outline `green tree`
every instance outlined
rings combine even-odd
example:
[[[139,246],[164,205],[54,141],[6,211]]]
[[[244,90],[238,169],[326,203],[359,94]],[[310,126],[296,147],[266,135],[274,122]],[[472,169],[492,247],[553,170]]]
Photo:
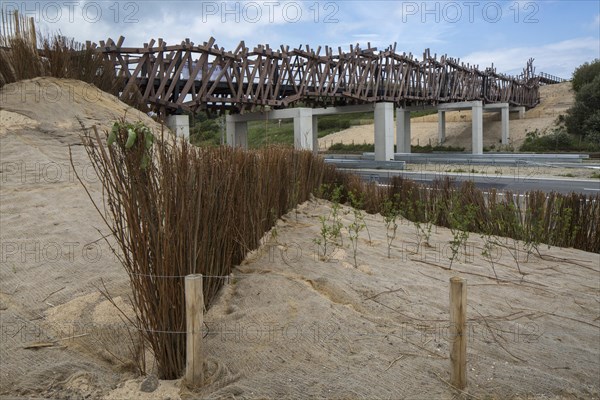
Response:
[[[572,83],[573,91],[578,92],[584,85],[593,81],[596,76],[600,75],[600,59],[596,59],[590,63],[587,62],[576,68],[573,74]]]
[[[573,79],[573,87],[576,92],[575,103],[568,111],[565,121],[566,126],[569,133],[579,135],[585,138],[595,140],[600,133],[600,60],[596,60],[591,64],[586,63],[576,69]]]

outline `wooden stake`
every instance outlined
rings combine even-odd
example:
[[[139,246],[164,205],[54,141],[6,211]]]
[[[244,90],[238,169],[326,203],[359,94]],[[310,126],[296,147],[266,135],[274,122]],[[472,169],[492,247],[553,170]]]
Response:
[[[466,349],[467,341],[466,313],[467,303],[467,287],[465,278],[453,277],[450,280],[450,340],[451,348],[450,352],[451,372],[450,384],[461,390],[465,388],[467,384]]]
[[[187,384],[192,387],[202,387],[203,379],[202,334],[203,318],[203,311],[204,307],[203,300],[202,274],[186,275],[185,280],[186,323],[187,328],[186,343],[186,369],[185,380]]]

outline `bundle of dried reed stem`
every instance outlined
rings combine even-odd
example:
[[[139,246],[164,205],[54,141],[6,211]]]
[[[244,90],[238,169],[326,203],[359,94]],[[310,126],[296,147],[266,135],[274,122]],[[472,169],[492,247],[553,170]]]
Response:
[[[2,27],[0,34],[0,87],[13,82],[43,76],[81,80],[92,84],[104,91],[115,95],[119,94],[116,88],[120,87],[121,78],[117,77],[113,65],[94,49],[60,35],[43,35],[37,31],[33,18],[26,19],[17,12],[6,14],[3,9],[1,13]]]
[[[97,132],[85,138],[86,149],[105,191],[104,204],[95,204],[117,241],[118,249],[114,249],[130,277],[136,316],[135,324],[154,353],[161,378],[172,379],[181,376],[185,363],[185,335],[180,333],[185,331],[184,277],[189,274],[203,274],[205,303],[209,305],[234,265],[239,264],[249,251],[257,248],[264,233],[270,229],[277,218],[308,198],[320,186],[331,167],[308,152],[276,147],[249,152],[228,147],[198,148],[188,143],[163,136],[150,146],[146,145],[148,132],[142,127],[120,123],[112,145],[106,146],[106,136]],[[137,140],[127,149],[129,127],[137,132]],[[149,157],[152,162],[143,161]]]

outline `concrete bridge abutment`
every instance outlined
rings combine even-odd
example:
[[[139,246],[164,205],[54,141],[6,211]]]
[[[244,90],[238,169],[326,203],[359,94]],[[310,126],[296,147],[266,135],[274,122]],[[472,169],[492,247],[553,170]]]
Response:
[[[311,108],[295,108],[297,114],[293,117],[294,129],[294,145],[295,149],[311,150],[314,152],[318,151],[318,144],[317,140],[318,134],[318,128],[315,123],[316,119],[313,115]],[[281,118],[276,115],[281,110],[277,110],[272,112],[275,114],[272,118]]]
[[[166,124],[169,129],[178,137],[182,137],[189,140],[190,131],[190,127],[189,116],[184,114],[185,115],[171,115],[167,116],[166,120]]]
[[[407,109],[403,108],[396,108],[396,147],[397,145],[396,153],[411,153],[411,126],[410,115],[411,111]]]
[[[248,121],[257,121],[287,119],[293,119],[294,127],[294,148],[308,150],[318,152],[317,129],[317,120],[312,108],[292,108],[288,109],[276,110],[243,114],[226,115],[226,141],[229,146],[248,148]]]
[[[371,104],[324,108],[295,108],[243,114],[228,115],[226,120],[227,136],[227,144],[234,146],[248,147],[248,133],[247,122],[255,120],[263,120],[294,119],[294,148],[318,152],[318,116],[325,115],[359,112],[374,112],[374,128],[375,161],[389,161],[394,159],[394,126],[396,130],[396,137],[397,153],[411,153],[411,126],[410,115],[411,111],[431,109],[438,111],[438,143],[444,144],[446,136],[446,112],[457,110],[472,110],[472,154],[483,154],[483,112],[500,112],[502,127],[502,143],[506,145],[509,141],[509,113],[515,111],[524,112],[520,109],[513,109],[506,103],[483,104],[482,101],[466,101],[468,102],[447,103],[426,107],[410,107],[396,108],[396,120],[394,124],[394,102],[382,102]]]
[[[248,149],[248,121],[236,121],[228,116],[227,115],[226,122],[226,140],[227,144],[233,147],[241,147],[244,149]]]
[[[437,105],[438,113],[438,140],[441,145],[445,140],[445,130],[446,126],[445,121],[445,112],[449,111],[470,109],[472,113],[472,154],[483,154],[483,109],[484,107],[482,101],[471,101],[467,102],[447,103]]]
[[[501,120],[501,141],[502,145],[509,145],[509,127],[510,105],[507,103],[495,103],[493,104],[488,104],[484,105],[484,111],[489,112],[491,111],[500,112]]]
[[[293,119],[294,129],[294,145],[295,149],[309,150],[316,154],[318,150],[318,116],[325,115],[359,112],[372,112],[378,106],[371,104],[324,108],[307,108],[303,107],[242,114],[226,115],[227,145],[248,148],[247,133],[247,125],[248,121],[267,120]],[[379,113],[385,121],[375,123],[384,133],[381,140],[377,140],[376,149],[378,145],[389,161],[393,158],[393,103],[380,103],[387,106],[380,106]]]
[[[374,127],[375,135],[374,139],[375,155],[375,161],[387,161],[394,160],[394,103],[390,102],[382,102],[378,103],[375,103],[374,118]]]

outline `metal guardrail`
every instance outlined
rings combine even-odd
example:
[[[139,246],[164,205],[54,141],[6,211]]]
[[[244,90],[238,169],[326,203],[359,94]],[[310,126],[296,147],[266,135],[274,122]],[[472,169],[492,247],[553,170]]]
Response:
[[[396,153],[394,157],[395,161],[404,161],[408,163],[419,164],[437,163],[450,164],[478,164],[501,165],[522,165],[539,166],[544,163],[551,164],[559,163],[564,164],[579,165],[590,157],[586,154],[540,154],[518,153],[513,154],[505,153],[496,154],[496,153],[477,154],[477,155],[465,153]],[[374,153],[366,152],[359,157],[364,160],[372,160],[374,157]],[[334,155],[328,155],[329,158],[337,158],[341,156]]]

